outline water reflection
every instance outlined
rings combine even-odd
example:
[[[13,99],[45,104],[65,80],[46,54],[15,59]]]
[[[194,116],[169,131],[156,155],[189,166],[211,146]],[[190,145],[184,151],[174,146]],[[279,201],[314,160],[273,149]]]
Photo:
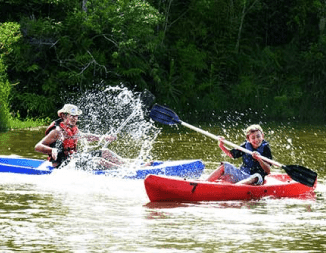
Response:
[[[3,133],[0,132],[0,155],[13,155],[25,157],[30,158],[42,158],[47,157],[34,151],[34,146],[44,135],[45,128],[32,128],[34,129],[22,130],[14,130]]]

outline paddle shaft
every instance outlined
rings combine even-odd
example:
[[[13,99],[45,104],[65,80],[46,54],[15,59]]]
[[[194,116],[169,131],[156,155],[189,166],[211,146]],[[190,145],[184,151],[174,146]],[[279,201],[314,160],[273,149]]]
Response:
[[[155,96],[145,89],[145,91],[139,95],[139,96],[136,107],[133,111],[131,115],[123,122],[113,135],[115,136],[125,127],[128,122],[138,114],[140,114],[142,107],[142,101],[145,105],[149,106],[155,100]],[[103,148],[107,148],[107,147],[110,142],[108,140],[103,146]],[[102,140],[98,142],[100,143]]]
[[[128,122],[135,116],[139,113],[139,109],[137,107],[136,111],[135,109],[131,115],[129,115],[129,116],[120,126],[117,130],[113,135],[113,136],[117,136],[117,134],[121,131],[123,127],[125,127]],[[108,144],[112,142],[109,141],[106,141],[103,147],[103,148],[107,148]]]
[[[193,130],[203,134],[209,137],[218,141],[222,140],[221,139],[221,136],[217,136],[210,133],[199,128],[193,126],[187,123],[180,120],[180,124]],[[253,154],[253,152],[249,150],[237,145],[233,143],[223,139],[223,142],[228,145],[241,151],[247,153],[251,155]],[[281,164],[266,157],[260,155],[260,158],[265,161],[276,166],[280,167],[285,166]]]

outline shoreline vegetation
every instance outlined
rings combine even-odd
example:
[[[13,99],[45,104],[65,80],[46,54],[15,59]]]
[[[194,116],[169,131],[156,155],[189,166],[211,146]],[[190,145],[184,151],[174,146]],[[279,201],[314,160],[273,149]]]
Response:
[[[1,129],[0,132],[5,131],[29,129],[37,128],[41,127],[45,127],[50,124],[51,120],[49,118],[41,119],[32,119],[30,118],[22,120],[17,118],[12,118],[11,116],[8,121],[8,128],[6,129]]]
[[[285,119],[276,119],[265,117],[257,117],[257,113],[246,115],[242,113],[234,112],[223,112],[227,114],[217,116],[213,117],[208,120],[203,121],[196,117],[190,117],[195,115],[191,113],[181,115],[186,121],[196,125],[206,126],[210,126],[229,123],[227,124],[232,125],[249,125],[250,123],[247,124],[246,122],[256,122],[260,124],[275,124],[275,122],[285,126],[289,126],[295,124],[310,126],[325,126],[324,122],[317,121],[313,120],[309,121],[303,121],[293,117]],[[8,120],[8,127],[4,129],[5,128],[0,128],[0,133],[8,131],[30,129],[36,129],[46,127],[53,121],[48,117],[43,119],[39,118],[29,118],[25,119],[10,117]],[[171,127],[165,126],[159,125],[168,129]],[[239,114],[243,115],[240,118]]]
[[[0,129],[33,125],[29,119],[54,118],[58,108],[85,93],[102,90],[108,87],[124,86],[136,92],[148,90],[156,97],[156,103],[168,106],[191,124],[195,121],[212,122],[233,113],[251,111],[266,115],[263,120],[289,120],[322,124],[326,122],[326,71],[326,10],[324,0],[284,1],[255,0],[245,1],[208,1],[204,0],[178,1],[154,1],[150,0],[116,1],[105,0],[97,1],[82,1],[13,0],[0,2]],[[10,116],[19,118],[23,121],[9,123]]]

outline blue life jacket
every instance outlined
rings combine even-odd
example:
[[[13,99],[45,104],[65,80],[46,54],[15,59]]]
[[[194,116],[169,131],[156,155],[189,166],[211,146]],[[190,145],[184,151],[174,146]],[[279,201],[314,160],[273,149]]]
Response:
[[[266,174],[264,170],[261,167],[258,161],[254,159],[253,158],[250,154],[244,153],[242,157],[243,161],[243,163],[241,166],[241,170],[251,175],[257,173],[262,174],[262,176],[265,176]],[[253,152],[256,151],[260,153],[262,156],[265,146],[269,145],[267,144],[269,143],[264,140],[263,140],[262,144],[255,150],[252,146],[248,141],[246,142],[244,147],[249,150]]]

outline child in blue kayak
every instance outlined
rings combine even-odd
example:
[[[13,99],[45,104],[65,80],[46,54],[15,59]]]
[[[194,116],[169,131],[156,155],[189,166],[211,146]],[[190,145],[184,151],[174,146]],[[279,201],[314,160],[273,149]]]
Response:
[[[45,137],[35,145],[35,150],[48,155],[48,160],[52,162],[53,167],[57,168],[66,161],[69,161],[77,151],[77,144],[79,140],[83,138],[90,142],[99,141],[100,137],[94,134],[82,133],[77,126],[78,116],[82,114],[82,112],[77,106],[70,104],[65,104],[63,108],[57,112],[60,118],[52,123],[45,132]],[[123,161],[118,156],[108,149],[103,149],[83,153],[85,160],[92,158],[99,158],[99,164],[107,168],[108,168],[123,164]],[[114,141],[117,137],[113,136],[105,136],[105,141],[110,142]]]
[[[245,130],[246,138],[246,142],[240,146],[253,152],[253,155],[248,154],[236,149],[229,150],[224,146],[223,137],[220,138],[219,142],[219,146],[225,154],[232,158],[238,158],[242,157],[243,163],[239,169],[233,165],[227,162],[222,162],[221,166],[210,175],[206,180],[212,182],[218,180],[222,175],[229,177],[229,180],[233,183],[250,184],[254,184],[258,185],[263,184],[265,175],[270,174],[270,170],[271,164],[261,159],[261,155],[262,156],[272,159],[271,150],[268,143],[264,139],[264,134],[262,128],[258,125],[251,125]]]

